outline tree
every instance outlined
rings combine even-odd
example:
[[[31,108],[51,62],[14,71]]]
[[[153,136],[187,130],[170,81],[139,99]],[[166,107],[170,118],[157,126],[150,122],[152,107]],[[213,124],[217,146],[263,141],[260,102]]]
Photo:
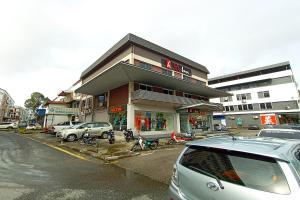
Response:
[[[31,97],[25,101],[24,106],[29,109],[33,111],[34,112],[35,112],[37,108],[41,105],[43,105],[47,100],[48,102],[49,98],[44,96],[44,95],[38,92],[33,92],[31,95]]]

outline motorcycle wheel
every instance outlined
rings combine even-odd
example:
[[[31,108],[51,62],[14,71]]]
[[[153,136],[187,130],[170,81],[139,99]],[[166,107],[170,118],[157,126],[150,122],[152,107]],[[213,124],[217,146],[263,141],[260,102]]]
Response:
[[[128,137],[125,138],[126,142],[130,142],[130,138]]]
[[[115,142],[115,140],[113,139],[109,139],[109,144],[114,144]]]
[[[149,146],[150,149],[153,150],[157,149],[158,143],[156,142],[152,142]]]
[[[137,145],[135,144],[131,149],[130,151],[135,152],[133,151],[137,150]]]

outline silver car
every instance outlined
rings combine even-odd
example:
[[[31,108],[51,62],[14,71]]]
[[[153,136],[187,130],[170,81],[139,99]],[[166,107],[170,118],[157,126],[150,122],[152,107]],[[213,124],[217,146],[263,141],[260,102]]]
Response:
[[[169,189],[170,200],[253,200],[294,200],[299,199],[300,193],[300,141],[294,140],[287,140],[268,138],[219,137],[215,137],[200,141],[196,141],[188,144],[179,157],[174,166],[172,180]]]

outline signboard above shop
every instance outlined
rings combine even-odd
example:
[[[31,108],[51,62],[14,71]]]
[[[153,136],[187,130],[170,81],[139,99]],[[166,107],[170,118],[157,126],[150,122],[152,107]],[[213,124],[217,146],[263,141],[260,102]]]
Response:
[[[163,58],[161,60],[162,67],[164,67],[170,70],[171,70],[181,73],[185,75],[190,76],[192,75],[192,73],[191,69],[185,66],[171,60],[172,59],[165,58],[167,59]]]
[[[58,107],[52,106],[48,108],[46,114],[55,114],[70,115],[79,115],[79,110],[78,108],[74,108],[60,107]]]

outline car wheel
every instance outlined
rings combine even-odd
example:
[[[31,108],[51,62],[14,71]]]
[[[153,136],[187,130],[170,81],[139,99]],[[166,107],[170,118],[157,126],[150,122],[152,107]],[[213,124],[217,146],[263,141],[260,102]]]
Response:
[[[67,139],[67,141],[71,142],[75,141],[77,137],[76,136],[75,134],[70,134],[72,135],[68,135],[66,139]]]
[[[102,133],[102,136],[100,136],[104,139],[108,139],[108,134],[106,133]]]
[[[12,127],[8,127],[8,130],[12,130],[13,128]]]

